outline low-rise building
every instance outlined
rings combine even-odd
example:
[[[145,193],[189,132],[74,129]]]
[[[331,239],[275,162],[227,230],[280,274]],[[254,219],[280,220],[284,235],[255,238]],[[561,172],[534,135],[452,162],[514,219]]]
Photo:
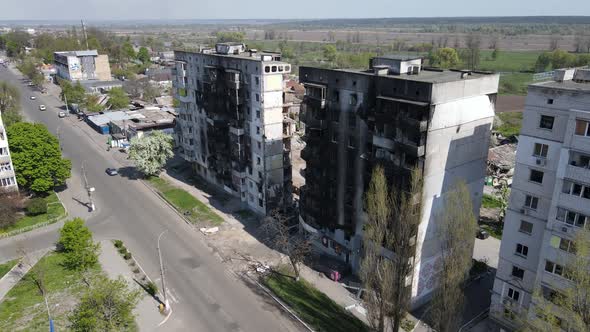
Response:
[[[1,112],[0,114],[0,191],[17,191],[18,189],[15,173],[11,158],[7,136],[6,129],[3,123]]]
[[[56,67],[58,77],[66,80],[73,81],[96,80],[107,81],[111,81],[111,72],[109,62],[108,55],[99,55],[97,50],[86,50],[82,51],[72,51],[54,52],[54,63]]]

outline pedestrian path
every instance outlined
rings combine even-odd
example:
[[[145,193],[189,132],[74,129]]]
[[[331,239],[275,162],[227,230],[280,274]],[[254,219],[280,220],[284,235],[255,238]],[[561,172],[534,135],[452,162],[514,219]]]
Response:
[[[158,302],[146,293],[137,283],[134,279],[131,267],[129,267],[127,263],[119,254],[113,244],[110,240],[100,241],[101,249],[99,260],[100,264],[110,279],[116,279],[122,276],[127,282],[131,289],[139,289],[141,292],[141,297],[135,309],[136,321],[140,331],[152,331],[158,328],[158,324],[165,318],[158,312]]]
[[[24,276],[50,249],[43,249],[26,255],[23,259],[22,257],[20,264],[15,265],[5,276],[0,279],[0,300],[1,302],[6,295]]]

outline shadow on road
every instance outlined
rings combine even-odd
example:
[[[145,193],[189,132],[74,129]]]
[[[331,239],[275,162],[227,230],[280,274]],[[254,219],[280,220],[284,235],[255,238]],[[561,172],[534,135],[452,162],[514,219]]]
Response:
[[[135,167],[128,166],[126,167],[122,167],[118,169],[118,172],[120,176],[126,178],[130,180],[139,180],[144,178],[143,174],[136,169]]]

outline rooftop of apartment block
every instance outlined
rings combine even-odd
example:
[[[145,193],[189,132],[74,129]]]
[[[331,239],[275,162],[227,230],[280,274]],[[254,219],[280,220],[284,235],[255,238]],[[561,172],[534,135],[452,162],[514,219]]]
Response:
[[[586,92],[590,91],[590,69],[586,68],[569,68],[567,69],[559,69],[554,71],[553,79],[549,81],[531,84],[530,87],[560,89],[562,90]]]
[[[176,53],[204,54],[224,57],[237,58],[247,60],[272,63],[273,62],[284,64],[281,60],[281,53],[269,51],[262,51],[255,49],[249,49],[244,43],[217,43],[215,48],[203,48],[199,51],[183,50],[175,50]]]
[[[389,55],[376,57],[371,60],[371,64],[377,62],[379,65],[370,65],[369,69],[362,70],[354,69],[322,69],[330,71],[337,71],[362,75],[376,76],[389,78],[393,79],[423,82],[435,84],[440,83],[446,83],[458,81],[473,80],[492,75],[494,75],[494,72],[451,69],[449,70],[431,67],[426,67],[422,66],[423,60],[418,65],[415,60],[422,60],[421,56],[399,55]],[[399,72],[400,68],[407,68],[406,72]]]

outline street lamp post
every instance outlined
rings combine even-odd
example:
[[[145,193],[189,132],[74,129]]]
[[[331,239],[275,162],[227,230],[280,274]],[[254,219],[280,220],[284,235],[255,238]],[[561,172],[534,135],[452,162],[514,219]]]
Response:
[[[84,178],[85,184],[85,189],[87,190],[90,207],[90,211],[92,212],[95,211],[95,205],[92,198],[92,192],[96,191],[95,190],[95,188],[90,186],[87,179],[86,172],[84,167],[85,161],[83,161],[82,164],[82,173]]]
[[[163,291],[165,309],[166,311],[170,310],[169,303],[167,297],[167,293],[165,283],[165,277],[164,268],[160,247],[160,241],[161,237],[168,231],[167,229],[165,230],[159,234],[157,242],[157,247],[160,265],[160,269],[162,284],[162,293]]]

